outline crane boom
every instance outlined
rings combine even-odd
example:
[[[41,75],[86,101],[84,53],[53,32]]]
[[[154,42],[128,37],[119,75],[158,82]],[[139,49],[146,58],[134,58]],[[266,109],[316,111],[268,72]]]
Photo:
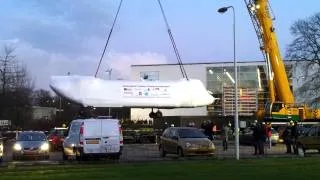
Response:
[[[257,19],[260,25],[262,38],[264,43],[263,49],[265,52],[267,58],[270,62],[274,74],[273,81],[275,86],[277,101],[280,101],[284,103],[294,103],[294,97],[290,87],[284,64],[282,59],[275,32],[275,28],[273,26],[272,18],[269,9],[268,4],[268,0],[254,0],[254,8]]]
[[[264,59],[266,60],[269,84],[269,97],[270,101],[266,104],[265,109],[259,109],[257,113],[259,119],[261,120],[262,118],[266,121],[285,121],[289,120],[302,121],[315,121],[319,122],[320,118],[320,109],[310,109],[307,105],[303,104],[296,104],[295,102],[293,93],[291,89],[283,60],[281,57],[280,49],[278,43],[274,27],[273,26],[273,19],[269,10],[269,0],[244,0],[247,6],[252,21],[259,40],[260,48],[264,55]]]

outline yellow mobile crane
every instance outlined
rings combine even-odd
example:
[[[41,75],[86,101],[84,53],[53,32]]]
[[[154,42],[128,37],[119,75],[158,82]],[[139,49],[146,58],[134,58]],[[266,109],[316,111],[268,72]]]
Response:
[[[307,106],[308,105],[295,103],[294,96],[292,92],[286,72],[284,63],[281,57],[274,26],[272,22],[274,20],[271,16],[269,2],[268,0],[244,0],[246,4],[252,21],[259,40],[260,48],[263,53],[267,66],[268,77],[269,99],[270,101],[266,104],[264,108],[260,108],[257,113],[258,119],[270,122],[286,122],[291,120],[304,122],[311,121],[320,122],[320,109],[312,109]]]

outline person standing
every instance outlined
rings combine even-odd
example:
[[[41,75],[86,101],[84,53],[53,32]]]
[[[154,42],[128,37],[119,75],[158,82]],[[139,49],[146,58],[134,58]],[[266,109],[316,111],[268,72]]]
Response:
[[[223,125],[222,131],[221,136],[222,134],[222,139],[223,151],[227,151],[228,149],[228,141],[230,132],[230,128],[231,124],[229,123],[228,125],[224,124],[226,125]]]
[[[272,131],[271,127],[272,129],[271,124],[270,122],[267,122],[265,126],[265,132],[268,144],[269,144],[269,149],[271,149],[272,143],[271,136],[272,138]]]
[[[213,139],[213,132],[212,131],[213,127],[213,123],[209,120],[208,120],[204,128],[204,133],[208,138],[209,139],[212,141]]]
[[[258,141],[259,155],[261,155],[265,154],[264,151],[264,146],[266,141],[265,126],[264,124],[260,123],[259,124],[259,128],[258,135],[259,139]]]
[[[292,146],[291,148],[292,142],[292,129],[293,121],[290,121],[288,125],[284,131],[282,135],[285,143],[286,145],[286,152],[287,154],[291,154],[292,152]]]
[[[266,138],[265,133],[265,129],[264,125],[260,122],[256,124],[253,129],[254,146],[254,151],[255,149],[254,155],[263,155],[264,153],[264,145]]]
[[[217,128],[216,124],[213,124],[212,131],[213,139],[215,139],[216,138]]]
[[[291,127],[292,131],[292,143],[294,154],[298,154],[297,146],[298,132],[298,125],[296,120],[293,124],[292,129]]]
[[[257,155],[258,154],[258,150],[259,136],[259,129],[258,125],[259,126],[257,122],[255,121],[256,122],[252,125],[253,135],[253,139],[254,151],[254,155]]]

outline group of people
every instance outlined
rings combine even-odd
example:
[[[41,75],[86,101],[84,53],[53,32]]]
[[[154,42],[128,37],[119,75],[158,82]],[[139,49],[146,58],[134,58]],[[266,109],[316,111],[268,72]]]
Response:
[[[214,140],[215,136],[217,132],[217,126],[212,121],[208,120],[209,121],[206,121],[201,124],[201,128],[204,130],[204,134],[211,140]],[[231,133],[232,132],[231,127],[231,123],[229,122],[228,124],[224,124],[221,129],[221,137],[223,146],[223,150],[226,151],[228,150],[228,140]]]
[[[254,147],[255,152],[254,153],[255,155],[260,154],[264,154],[264,146],[265,142],[269,142],[269,148],[271,148],[271,138],[272,134],[271,125],[270,123],[263,123],[255,121],[255,122],[252,127],[253,131]],[[298,130],[298,126],[297,122],[290,121],[288,125],[283,132],[281,137],[286,145],[286,153],[290,154],[293,153],[297,154],[297,140],[299,135]]]
[[[204,121],[201,125],[201,129],[203,129],[205,135],[211,140],[213,140],[216,134],[216,125],[210,120],[206,120],[208,121]]]
[[[269,144],[269,148],[270,150],[272,141],[271,143],[272,130],[271,123],[269,122],[261,123],[263,122],[258,122],[255,120],[253,124],[249,127],[253,130],[254,150],[254,155],[261,155],[265,154],[265,149],[264,151],[265,143],[268,142]],[[290,121],[289,125],[286,128],[283,133],[281,138],[283,138],[286,145],[287,150],[286,153],[293,153],[291,152],[297,153],[297,147],[296,142],[298,137],[298,133],[297,122]],[[221,136],[223,148],[223,152],[228,150],[228,140],[230,135],[232,134],[231,124],[230,122],[225,124],[224,124],[221,129]],[[214,138],[216,134],[216,126],[212,121],[208,120],[209,121],[204,121],[201,125],[202,130],[203,128],[204,133],[210,140],[214,140]],[[190,127],[194,127],[194,124],[189,124]]]
[[[253,137],[254,143],[253,141],[254,149],[254,155],[261,155],[265,154],[264,149],[265,141],[266,143],[267,139],[271,147],[271,137],[272,133],[271,128],[271,124],[269,123],[265,123],[254,121],[254,122],[251,127],[253,131]]]

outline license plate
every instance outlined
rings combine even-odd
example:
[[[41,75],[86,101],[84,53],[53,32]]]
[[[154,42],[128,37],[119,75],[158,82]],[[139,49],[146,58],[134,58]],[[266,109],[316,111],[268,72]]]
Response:
[[[99,141],[97,140],[88,140],[87,139],[86,144],[99,144]]]

